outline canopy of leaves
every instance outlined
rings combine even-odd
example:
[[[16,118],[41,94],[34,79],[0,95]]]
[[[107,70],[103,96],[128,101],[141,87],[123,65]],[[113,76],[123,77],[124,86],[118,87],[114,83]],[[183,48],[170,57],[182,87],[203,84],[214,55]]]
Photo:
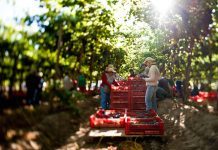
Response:
[[[119,1],[109,0],[105,1],[83,0],[70,1],[66,0],[40,0],[40,7],[45,10],[44,13],[33,16],[27,16],[20,22],[16,23],[23,28],[21,30],[1,24],[0,35],[0,46],[1,44],[0,63],[1,85],[8,85],[15,86],[23,81],[28,72],[32,69],[36,69],[43,74],[45,79],[49,80],[53,78],[59,79],[64,75],[69,73],[75,78],[81,73],[87,77],[90,83],[100,79],[101,73],[108,64],[113,64],[121,75],[126,77],[130,68],[133,68],[139,71],[140,65],[147,56],[154,57],[157,61],[163,75],[173,79],[179,78],[188,81],[207,81],[210,83],[218,79],[218,47],[218,7],[216,1],[204,0],[174,0],[172,8],[165,14],[155,9],[152,1],[144,0],[123,0]],[[26,28],[36,23],[38,27],[38,33],[28,32]]]

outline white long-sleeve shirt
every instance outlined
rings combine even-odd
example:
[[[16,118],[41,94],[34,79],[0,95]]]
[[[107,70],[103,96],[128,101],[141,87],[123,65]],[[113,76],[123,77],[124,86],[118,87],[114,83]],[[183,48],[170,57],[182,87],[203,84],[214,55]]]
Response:
[[[66,90],[70,90],[73,86],[72,79],[71,81],[70,77],[66,75],[64,78],[64,87]]]
[[[148,78],[144,78],[145,82],[146,80],[146,85],[151,85],[155,86],[158,85],[158,81],[160,78],[160,73],[158,67],[156,65],[152,65],[149,70],[148,75],[149,77]]]

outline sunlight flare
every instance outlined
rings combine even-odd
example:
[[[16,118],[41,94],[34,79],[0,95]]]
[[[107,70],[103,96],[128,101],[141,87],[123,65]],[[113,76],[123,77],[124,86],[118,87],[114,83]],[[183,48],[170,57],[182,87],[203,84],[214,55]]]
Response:
[[[172,8],[174,1],[172,0],[151,0],[152,3],[154,7],[159,13],[163,15],[164,14],[166,14],[171,8],[172,10]]]

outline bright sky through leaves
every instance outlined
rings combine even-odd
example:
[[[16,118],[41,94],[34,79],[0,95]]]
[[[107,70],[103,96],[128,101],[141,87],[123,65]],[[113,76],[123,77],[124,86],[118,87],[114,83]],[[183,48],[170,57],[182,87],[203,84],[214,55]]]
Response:
[[[3,21],[4,24],[11,26],[15,26],[16,24],[15,20],[13,19],[17,18],[19,19],[25,16],[26,12],[27,13],[32,16],[33,15],[39,14],[43,12],[44,10],[41,8],[39,8],[39,1],[37,0],[0,0],[0,20]],[[36,31],[37,29],[36,24],[31,27]]]
[[[16,26],[15,18],[19,19],[26,16],[26,14],[33,16],[37,14],[40,14],[46,11],[45,9],[39,7],[40,1],[38,0],[0,0],[0,21],[3,21],[4,24],[11,26]],[[39,30],[38,29],[37,25],[34,23],[33,23],[30,30],[35,31]],[[108,7],[106,0],[98,0],[106,7]]]

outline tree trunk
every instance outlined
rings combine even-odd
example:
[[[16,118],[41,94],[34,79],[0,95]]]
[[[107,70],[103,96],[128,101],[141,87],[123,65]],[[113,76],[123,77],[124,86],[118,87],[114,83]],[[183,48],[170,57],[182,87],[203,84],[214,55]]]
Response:
[[[209,67],[208,65],[209,69],[209,74],[207,80],[208,78],[208,85],[210,86],[212,82],[213,78],[213,71],[214,73],[213,69],[212,56],[212,55],[210,52],[208,56],[209,56]]]
[[[183,92],[184,90],[183,94],[184,94],[182,98],[184,103],[186,100],[187,102],[187,99],[189,95],[189,89],[188,89],[190,77],[190,71],[191,69],[189,65],[188,67],[188,65],[190,61],[190,57],[188,57],[188,60],[186,68],[185,76],[185,80],[183,82]]]
[[[93,69],[93,60],[94,54],[93,53],[95,52],[92,52],[90,61],[89,70],[90,71],[89,74],[90,81],[88,89],[90,90],[92,83],[93,79],[92,75]],[[92,51],[93,47],[91,44],[91,49]]]
[[[13,88],[14,84],[17,71],[17,69],[18,57],[16,56],[14,56],[14,63],[12,69],[12,74],[10,78],[8,79],[10,79],[9,92],[9,96],[11,96],[13,91]]]
[[[59,60],[61,52],[61,51],[63,44],[63,29],[61,25],[59,26],[58,37],[58,43],[56,57],[56,64],[55,65],[57,79],[58,78],[62,77],[61,76],[60,71]]]
[[[79,63],[77,72],[80,73],[81,73],[81,69],[83,62],[83,57],[85,53],[85,50],[87,42],[85,39],[82,39],[82,46],[80,51],[80,55],[78,57],[78,63]]]
[[[22,69],[20,73],[20,77],[19,80],[20,78],[19,83],[19,91],[22,91],[22,87],[23,79],[23,71]]]
[[[190,47],[188,49],[187,66],[186,64],[185,74],[184,87],[184,93],[183,102],[187,101],[189,95],[190,95],[188,87],[189,87],[190,75],[191,70],[192,54],[192,50],[194,43],[194,42],[192,39],[190,42]]]

